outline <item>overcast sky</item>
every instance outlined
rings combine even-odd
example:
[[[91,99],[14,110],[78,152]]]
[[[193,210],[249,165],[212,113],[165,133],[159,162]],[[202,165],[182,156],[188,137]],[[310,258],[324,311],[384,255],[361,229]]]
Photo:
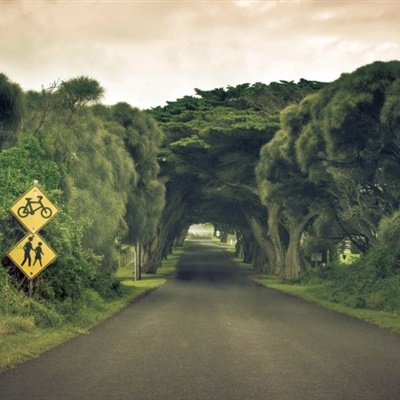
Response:
[[[377,60],[387,61],[400,58],[400,0],[335,0],[263,0],[259,1],[235,0],[182,0],[106,0],[0,0],[0,71],[13,81],[19,83],[24,90],[38,90],[54,81],[85,75],[95,79],[106,89],[104,104],[114,104],[122,100],[142,109],[159,106],[183,96],[194,94],[194,88],[210,89],[248,83],[306,79],[332,82],[344,72],[350,72],[361,66]]]

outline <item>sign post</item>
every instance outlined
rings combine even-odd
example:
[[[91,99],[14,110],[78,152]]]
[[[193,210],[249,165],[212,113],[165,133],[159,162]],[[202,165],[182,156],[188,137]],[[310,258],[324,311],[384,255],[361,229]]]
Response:
[[[7,255],[13,262],[25,275],[31,281],[50,264],[57,258],[57,254],[38,233],[59,211],[57,207],[52,203],[38,186],[34,185],[11,206],[10,211],[29,232],[29,233],[10,250]],[[30,282],[30,289],[33,283]]]
[[[322,253],[312,253],[311,258],[311,260],[315,262],[315,268],[317,265],[319,264],[317,263],[322,261]]]

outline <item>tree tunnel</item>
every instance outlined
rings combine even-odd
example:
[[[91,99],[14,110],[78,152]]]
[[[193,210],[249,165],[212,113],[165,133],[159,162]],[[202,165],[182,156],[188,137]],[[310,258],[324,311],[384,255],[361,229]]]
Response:
[[[238,243],[237,251],[246,262],[251,262],[256,270],[276,274],[287,280],[296,279],[311,266],[312,254],[334,252],[340,242],[347,241],[359,252],[366,252],[379,242],[378,236],[393,244],[388,228],[397,231],[394,212],[398,209],[399,179],[393,174],[399,163],[398,117],[400,62],[394,61],[367,65],[328,84],[303,80],[297,83],[281,81],[268,84],[247,84],[207,91],[196,90],[196,97],[188,96],[149,111],[158,122],[165,136],[161,149],[162,159],[161,172],[166,184],[166,204],[159,230],[162,237],[158,250],[161,258],[176,238],[192,223],[209,222],[237,233]],[[146,272],[154,272],[159,264],[158,259],[145,265]],[[381,225],[382,217],[387,218],[388,225]]]

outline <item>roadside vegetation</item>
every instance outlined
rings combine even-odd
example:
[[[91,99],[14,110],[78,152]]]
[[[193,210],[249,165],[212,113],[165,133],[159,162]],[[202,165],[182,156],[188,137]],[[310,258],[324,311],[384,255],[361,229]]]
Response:
[[[314,303],[318,304],[326,308],[352,316],[385,329],[400,333],[400,316],[398,302],[399,297],[398,286],[393,290],[392,282],[387,282],[391,286],[384,288],[380,287],[369,291],[369,296],[375,302],[371,305],[355,305],[356,299],[354,294],[349,294],[344,292],[342,283],[326,279],[301,282],[283,283],[278,277],[269,275],[261,275],[250,272],[251,278],[256,282],[266,287],[284,292]],[[375,298],[379,298],[379,306],[375,301]],[[398,278],[395,278],[395,285],[398,285]],[[390,303],[386,308],[382,303]],[[380,282],[379,286],[385,284],[386,282]],[[382,298],[387,292],[387,298]]]
[[[118,269],[115,276],[117,286],[116,290],[106,295],[101,295],[93,289],[86,289],[75,306],[76,311],[69,314],[66,305],[60,302],[44,302],[38,297],[29,298],[23,293],[16,290],[10,285],[3,285],[0,295],[0,308],[1,312],[0,325],[0,371],[13,367],[22,362],[35,357],[78,334],[85,334],[96,325],[135,301],[164,284],[170,275],[174,273],[176,264],[183,249],[178,249],[164,261],[157,274],[144,276],[142,280],[136,280],[133,273],[133,265],[129,264]]]
[[[370,268],[374,269],[371,264],[374,260],[357,261],[353,264],[345,263],[333,263],[329,265],[318,266],[311,270],[300,279],[295,281],[285,282],[276,275],[261,274],[255,271],[253,266],[234,256],[235,246],[229,243],[222,244],[227,251],[231,253],[238,268],[245,272],[247,276],[255,282],[267,288],[274,289],[319,305],[325,308],[346,314],[385,329],[400,333],[400,276],[396,274],[380,278],[376,277]],[[213,236],[214,241],[221,244],[220,240]]]

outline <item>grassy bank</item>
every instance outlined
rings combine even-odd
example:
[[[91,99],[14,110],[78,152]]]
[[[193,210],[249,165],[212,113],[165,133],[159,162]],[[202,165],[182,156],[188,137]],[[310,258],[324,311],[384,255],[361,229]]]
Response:
[[[330,300],[327,294],[331,292],[330,281],[323,282],[291,283],[284,283],[280,281],[278,277],[269,275],[259,274],[254,272],[251,265],[242,263],[240,258],[234,258],[235,263],[241,270],[245,272],[248,277],[258,284],[268,288],[280,291],[304,300],[310,302],[317,304],[325,308],[339,312],[359,319],[385,329],[398,333],[400,333],[400,317],[399,313],[365,308],[359,308],[350,306],[345,304],[346,300],[341,301],[340,298],[334,301]],[[234,251],[234,246],[227,244],[221,244],[221,246],[233,255]]]
[[[143,275],[141,281],[135,281],[132,271],[132,264],[119,269],[117,277],[120,282],[120,288],[119,295],[111,298],[104,298],[94,291],[87,291],[86,296],[85,306],[81,308],[67,322],[51,327],[41,327],[36,324],[33,316],[0,315],[0,371],[13,367],[29,359],[34,358],[53,347],[64,342],[75,335],[88,333],[90,329],[133,302],[139,299],[166,282],[168,275],[172,274],[183,249],[177,249],[163,264],[156,275]]]
[[[396,313],[392,312],[372,310],[364,308],[354,308],[342,303],[329,301],[324,298],[326,293],[328,290],[327,283],[301,285],[303,284],[288,284],[280,282],[278,278],[274,276],[264,275],[250,274],[251,279],[262,286],[281,291],[305,300],[314,303],[318,304],[326,308],[352,316],[364,321],[371,323],[382,328],[388,329],[395,332],[400,333],[400,316]]]

